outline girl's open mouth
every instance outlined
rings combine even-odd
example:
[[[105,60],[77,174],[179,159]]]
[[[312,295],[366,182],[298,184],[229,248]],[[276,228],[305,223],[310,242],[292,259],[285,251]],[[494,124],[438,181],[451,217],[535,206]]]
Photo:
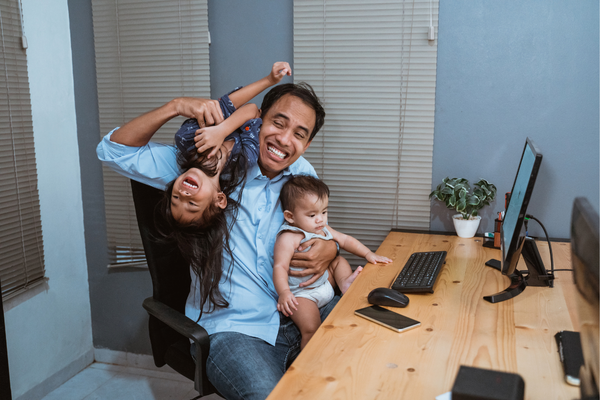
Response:
[[[194,189],[198,189],[198,185],[196,181],[192,178],[190,177],[186,177],[182,183],[183,186]]]

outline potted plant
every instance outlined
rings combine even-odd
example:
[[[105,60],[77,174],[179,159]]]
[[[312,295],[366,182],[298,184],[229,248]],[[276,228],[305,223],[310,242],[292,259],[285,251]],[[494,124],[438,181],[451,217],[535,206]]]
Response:
[[[447,207],[460,213],[453,216],[454,225],[458,236],[465,238],[470,238],[474,236],[479,226],[481,218],[478,214],[478,211],[489,204],[495,198],[497,190],[496,186],[484,179],[480,179],[476,184],[472,192],[468,180],[463,178],[452,178],[446,177],[429,196],[429,199],[433,197],[445,203]]]

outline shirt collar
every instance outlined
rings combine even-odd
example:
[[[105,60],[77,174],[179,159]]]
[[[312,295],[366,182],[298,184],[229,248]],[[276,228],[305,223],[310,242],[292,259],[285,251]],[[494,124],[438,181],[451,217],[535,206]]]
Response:
[[[267,179],[270,179],[265,176],[262,173],[258,164],[259,163],[257,163],[253,165],[251,169],[249,169],[247,175],[247,179],[250,180],[262,177],[263,177]],[[276,182],[285,176],[289,176],[293,174],[292,173],[290,169],[290,167],[286,167],[285,169],[272,179],[271,180],[272,182]]]

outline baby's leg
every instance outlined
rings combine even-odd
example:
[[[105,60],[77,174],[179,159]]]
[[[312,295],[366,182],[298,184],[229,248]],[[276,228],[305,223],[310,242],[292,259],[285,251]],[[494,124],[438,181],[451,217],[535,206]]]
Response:
[[[345,258],[341,256],[337,256],[332,262],[329,267],[329,268],[333,273],[334,278],[343,295],[346,292],[352,283],[363,269],[361,266],[357,267],[355,271],[353,272],[350,265]]]
[[[310,299],[299,297],[295,297],[298,302],[297,309],[290,317],[299,329],[302,336],[301,343],[301,349],[303,349],[321,324],[320,314],[316,303]]]

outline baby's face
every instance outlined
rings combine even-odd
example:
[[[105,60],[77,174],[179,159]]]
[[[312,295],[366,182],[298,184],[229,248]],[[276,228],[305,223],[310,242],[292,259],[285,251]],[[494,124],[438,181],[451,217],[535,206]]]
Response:
[[[188,224],[198,220],[203,215],[204,211],[210,204],[214,203],[223,209],[226,205],[226,201],[222,208],[219,202],[220,195],[224,196],[220,191],[219,186],[218,175],[214,177],[210,177],[197,168],[191,168],[176,179],[171,196],[171,211],[173,216],[179,223]]]
[[[292,215],[293,225],[311,233],[321,233],[323,228],[327,225],[328,199],[329,198],[319,199],[317,195],[309,194],[298,200]]]

